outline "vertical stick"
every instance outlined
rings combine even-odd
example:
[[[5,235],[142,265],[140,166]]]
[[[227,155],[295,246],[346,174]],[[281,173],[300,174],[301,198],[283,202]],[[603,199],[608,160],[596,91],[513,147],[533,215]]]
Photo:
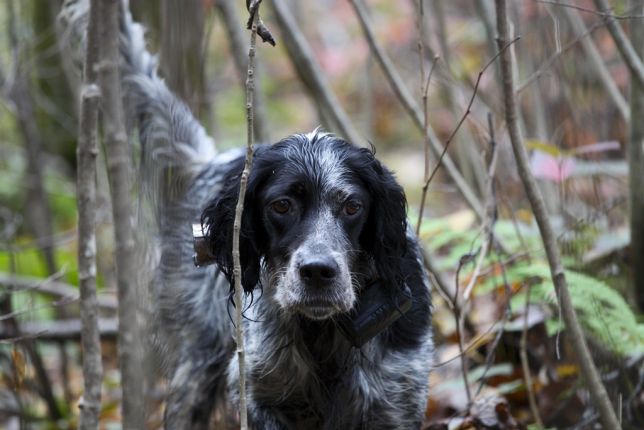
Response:
[[[97,2],[92,2],[90,7],[84,67],[83,85],[81,91],[81,103],[78,136],[77,156],[78,168],[77,172],[78,236],[78,272],[80,291],[81,337],[83,361],[84,392],[79,407],[81,407],[79,429],[84,430],[98,429],[101,397],[102,367],[99,329],[98,324],[96,286],[96,166],[98,131],[98,116],[100,93],[97,83],[98,78],[96,69],[99,57],[99,34],[101,22]]]
[[[631,265],[633,272],[633,281],[635,297],[640,310],[644,312],[644,197],[641,193],[644,188],[644,123],[641,119],[644,114],[644,86],[631,74],[630,102],[631,120],[629,126],[628,160],[629,168],[629,200],[631,243]],[[630,27],[632,40],[638,56],[644,57],[644,29],[641,22],[633,22]],[[640,0],[631,0],[630,4],[637,7],[632,9],[634,14],[643,13],[644,3]]]
[[[130,156],[127,144],[127,137],[124,121],[119,72],[120,57],[119,46],[119,10],[120,0],[92,0],[92,6],[100,7],[100,16],[102,21],[99,52],[100,58],[99,78],[103,104],[103,120],[106,156],[115,231],[115,254],[118,288],[118,314],[119,318],[118,337],[118,352],[121,375],[123,398],[122,403],[123,429],[144,429],[143,375],[140,357],[141,341],[137,319],[136,260],[132,218]]]
[[[243,430],[248,429],[245,387],[245,358],[242,316],[243,297],[239,243],[246,186],[252,165],[253,149],[254,140],[253,95],[255,88],[254,74],[256,43],[259,18],[259,8],[261,0],[247,2],[251,20],[251,31],[246,84],[247,143],[247,151],[243,170],[240,180],[240,187],[233,228],[233,253],[234,292],[236,337],[239,378],[239,393],[240,427]]]
[[[561,261],[555,235],[552,229],[542,196],[530,169],[527,153],[523,145],[518,125],[516,104],[510,54],[506,49],[501,54],[501,73],[506,122],[513,150],[517,163],[518,171],[538,225],[550,267],[551,275],[565,323],[583,375],[584,376],[594,404],[597,406],[603,426],[607,429],[617,429],[621,428],[617,419],[609,398],[593,362],[582,330],[577,319],[568,288],[564,270]],[[508,34],[507,14],[505,0],[495,0],[497,17],[498,44],[500,48],[507,44]]]

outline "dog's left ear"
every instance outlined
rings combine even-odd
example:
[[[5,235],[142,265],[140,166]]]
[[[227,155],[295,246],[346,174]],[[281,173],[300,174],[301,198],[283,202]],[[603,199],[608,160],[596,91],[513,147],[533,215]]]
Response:
[[[233,229],[236,205],[238,200],[240,183],[245,157],[241,157],[233,162],[224,181],[223,189],[219,192],[217,197],[207,204],[202,214],[202,225],[208,241],[210,250],[216,263],[226,276],[231,285],[231,293],[234,288],[234,268],[232,252],[233,242]],[[240,260],[242,273],[241,280],[244,292],[251,293],[258,284],[260,279],[261,260],[262,252],[259,245],[263,242],[262,231],[256,231],[255,226],[261,226],[262,222],[255,222],[258,215],[254,203],[255,185],[257,181],[249,180],[245,196],[240,237]]]
[[[352,168],[361,179],[371,195],[372,204],[366,224],[361,236],[361,242],[364,250],[372,254],[379,275],[387,285],[395,286],[400,288],[405,279],[403,259],[407,251],[407,217],[406,212],[407,204],[403,188],[397,182],[393,174],[376,159],[372,150],[360,148],[358,160],[352,160],[359,164]]]

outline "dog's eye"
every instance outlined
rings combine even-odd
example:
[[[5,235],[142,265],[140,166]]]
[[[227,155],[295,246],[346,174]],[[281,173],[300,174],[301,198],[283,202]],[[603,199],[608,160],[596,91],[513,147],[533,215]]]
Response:
[[[271,203],[271,207],[273,211],[279,214],[285,214],[290,210],[291,206],[291,204],[289,200],[285,199],[281,199]]]
[[[350,216],[357,214],[362,208],[362,204],[359,201],[355,200],[350,200],[345,204],[344,211],[345,213]]]

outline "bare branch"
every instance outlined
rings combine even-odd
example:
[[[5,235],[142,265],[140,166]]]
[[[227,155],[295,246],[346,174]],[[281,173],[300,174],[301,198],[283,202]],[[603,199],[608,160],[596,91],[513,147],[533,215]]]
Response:
[[[439,57],[435,56],[430,70],[423,84],[424,77],[424,73],[421,77],[421,85],[423,108],[424,130],[424,178],[426,181],[429,176],[429,155],[431,144],[429,128],[428,101],[428,92],[430,81]],[[420,232],[427,193],[427,188],[424,186],[421,196],[418,219],[416,229],[416,234],[420,236]],[[421,56],[421,64],[424,62]],[[418,44],[422,47],[422,42]],[[423,73],[422,68],[421,67],[421,74]]]
[[[581,43],[583,48],[590,60],[602,84],[613,101],[625,121],[629,121],[630,112],[627,103],[609,72],[601,55],[590,37],[581,37]],[[585,24],[577,11],[571,8],[565,8],[565,14],[574,30],[577,35],[581,35],[586,34],[587,30]]]
[[[552,229],[541,193],[531,172],[527,153],[523,144],[517,121],[517,112],[512,71],[511,59],[508,51],[502,51],[501,56],[501,70],[506,122],[514,154],[517,161],[517,167],[541,234],[561,310],[583,374],[585,378],[594,403],[598,407],[603,425],[608,429],[619,429],[620,426],[607,394],[592,360],[584,335],[577,318],[568,289],[565,273],[560,258],[555,235]],[[508,34],[507,14],[505,0],[495,0],[497,16],[498,44],[500,48],[507,44]]]
[[[553,53],[546,61],[541,64],[541,66],[520,84],[514,91],[518,94],[520,93],[531,84],[542,76],[542,74],[569,50],[577,43],[603,25],[603,21],[597,21],[589,26],[586,31],[564,45],[560,50]]]
[[[119,47],[119,10],[120,0],[92,0],[92,5],[100,8],[99,14],[102,22],[99,40],[99,53],[100,57],[99,78],[102,97],[102,106],[106,156],[115,232],[115,256],[118,285],[118,301],[119,333],[118,352],[121,375],[123,399],[122,405],[123,428],[144,429],[143,372],[141,361],[141,340],[137,317],[136,252],[132,219],[130,156],[124,120],[119,73],[120,56]]]
[[[313,99],[320,104],[343,137],[355,144],[360,145],[364,140],[355,128],[335,96],[316,61],[310,53],[314,52],[307,42],[295,20],[283,0],[272,0],[272,4],[277,22],[280,27],[285,46],[300,78],[310,92]]]
[[[552,5],[575,10],[583,12],[588,13],[602,17],[610,18],[618,20],[622,20],[639,19],[644,18],[644,15],[639,14],[633,15],[617,15],[610,12],[601,12],[593,9],[587,8],[580,6],[574,4],[562,3],[558,1],[550,0],[533,0],[537,3]]]
[[[424,133],[425,127],[422,113],[416,104],[402,80],[398,74],[391,60],[377,42],[364,6],[360,0],[350,0],[359,19],[363,31],[371,49],[385,74],[393,90],[407,112],[419,130]],[[449,155],[445,155],[443,159],[442,164],[450,177],[457,187],[467,203],[480,219],[483,214],[482,204],[456,167]],[[431,127],[428,128],[429,141],[435,156],[438,158],[443,150],[435,133]]]
[[[604,17],[604,21],[614,41],[632,76],[639,84],[639,85],[644,87],[644,65],[630,42],[624,33],[621,27],[617,22],[612,14],[607,15],[609,16]],[[605,13],[611,10],[606,0],[594,0],[594,3],[599,10]]]
[[[631,264],[633,275],[633,283],[636,301],[640,311],[644,311],[644,263],[644,232],[642,228],[644,221],[644,199],[642,193],[644,186],[644,122],[640,119],[644,118],[644,87],[637,80],[633,80],[630,89],[630,107],[632,120],[629,125],[628,150],[627,156],[629,167],[629,202],[631,237],[630,246]],[[636,25],[631,26],[631,38],[640,58],[644,58],[644,28],[641,22]],[[644,4],[639,0],[629,2],[637,6],[640,13],[644,10]]]
[[[498,157],[498,146],[495,139],[492,117],[491,112],[488,116],[488,120],[490,132],[490,146],[491,154],[487,172],[486,183],[485,218],[483,219],[481,228],[483,236],[483,242],[479,249],[476,264],[469,281],[463,292],[463,298],[467,301],[479,276],[484,262],[493,243],[494,237],[494,226],[497,216],[494,181]]]
[[[26,340],[53,341],[71,340],[76,341],[81,339],[83,327],[83,322],[79,319],[70,319],[61,321],[28,321],[21,324],[21,337],[12,337],[12,333],[0,328],[0,342],[5,344],[22,342]],[[118,322],[116,318],[97,319],[97,329],[101,339],[116,339]],[[87,405],[87,391],[83,395],[83,402]],[[81,411],[81,418],[85,414],[84,407]]]
[[[267,31],[261,22],[259,11],[261,0],[248,0],[247,5],[249,13],[250,44],[248,54],[248,64],[246,86],[247,141],[247,151],[243,171],[241,175],[239,193],[236,206],[233,230],[233,247],[232,251],[234,267],[233,271],[234,275],[235,332],[237,358],[238,360],[240,429],[246,430],[248,426],[246,399],[245,359],[243,324],[242,315],[243,299],[242,276],[240,257],[240,236],[247,182],[251,171],[252,165],[254,138],[254,101],[253,97],[255,89],[255,66],[256,42],[258,33],[262,27]],[[269,32],[270,38],[269,43],[274,46],[275,42]]]
[[[96,1],[92,1],[90,7],[84,67],[84,75],[81,93],[81,103],[78,133],[77,161],[78,217],[78,269],[81,300],[81,343],[83,351],[83,367],[84,393],[79,406],[81,410],[79,426],[81,430],[98,429],[101,398],[101,388],[103,371],[101,357],[100,334],[98,323],[98,303],[96,291],[96,160],[98,150],[98,120],[100,93],[96,68],[99,58],[99,39],[101,22],[100,9]]]
[[[543,429],[544,427],[539,411],[534,392],[534,388],[528,360],[527,351],[528,320],[528,316],[530,311],[530,296],[532,285],[529,283],[526,293],[526,301],[524,309],[524,317],[522,333],[520,341],[520,357],[526,386],[526,390],[528,394],[529,406],[538,428]]]
[[[461,307],[459,303],[459,296],[460,272],[463,266],[471,261],[475,255],[472,254],[466,254],[460,258],[455,277],[455,288],[454,295],[451,299],[451,306],[455,322],[456,335],[458,340],[459,353],[461,366],[461,370],[466,394],[467,397],[468,409],[472,403],[472,396],[468,378],[467,358],[465,352],[462,323],[463,320]]]
[[[466,110],[456,126],[448,138],[438,159],[433,170],[427,178],[423,187],[423,196],[421,204],[424,204],[425,198],[429,185],[443,162],[450,144],[471,111],[471,108],[475,99],[482,76],[487,69],[498,57],[502,53],[511,45],[521,38],[517,37],[501,48],[484,66],[479,73],[470,99]],[[484,219],[485,215],[482,211],[479,215],[479,219]]]
[[[77,297],[79,293],[79,289],[69,284],[51,278],[43,279],[0,273],[0,286],[7,288],[9,292],[28,291],[34,291],[55,297],[68,297],[73,298]],[[98,306],[107,310],[117,310],[116,298],[104,295],[96,297]]]

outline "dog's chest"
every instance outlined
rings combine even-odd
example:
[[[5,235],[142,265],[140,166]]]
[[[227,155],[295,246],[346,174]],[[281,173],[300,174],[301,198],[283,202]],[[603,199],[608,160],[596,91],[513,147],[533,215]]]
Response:
[[[350,398],[353,404],[364,404],[368,401],[363,394],[369,390],[362,390],[356,384],[356,374],[363,373],[359,366],[360,358],[355,350],[351,348],[343,338],[335,338],[341,334],[315,331],[300,333],[301,337],[292,342],[273,347],[265,343],[255,344],[249,358],[252,396],[259,403],[277,410],[298,428],[322,428],[322,423],[328,421],[329,417],[337,414],[336,409],[343,406],[343,399]]]

